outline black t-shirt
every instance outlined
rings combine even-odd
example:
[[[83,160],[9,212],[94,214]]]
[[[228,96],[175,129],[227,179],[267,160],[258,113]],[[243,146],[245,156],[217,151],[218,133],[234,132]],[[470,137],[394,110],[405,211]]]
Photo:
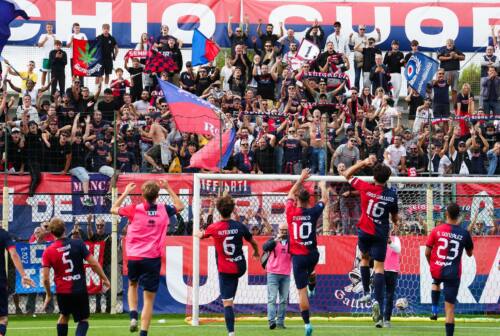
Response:
[[[206,89],[210,86],[212,82],[210,78],[211,77],[203,77],[205,78],[198,77],[196,80],[196,94],[197,96],[201,96]]]
[[[14,143],[14,142],[10,136],[8,139],[7,145],[7,149],[8,163],[12,164],[16,169],[17,171],[20,167],[24,162],[25,158],[25,152],[24,148],[20,148],[19,146],[20,142]]]
[[[128,151],[124,152],[119,151],[116,156],[117,164],[117,166],[121,172],[124,172],[129,173],[133,172],[133,166],[136,165],[136,159],[134,154]]]
[[[185,71],[180,74],[180,82],[184,85],[188,87],[192,87],[195,86],[195,79],[191,74],[186,71]],[[187,88],[188,89],[184,88],[183,89],[193,93],[195,92],[195,90]]]
[[[97,108],[102,114],[103,120],[109,122],[113,122],[114,118],[114,111],[119,109],[119,107],[114,99],[112,100],[113,101],[107,102],[103,100],[98,103]]]
[[[460,60],[456,59],[452,59],[450,60],[445,60],[441,61],[440,66],[440,68],[442,68],[446,71],[453,71],[460,70]],[[438,60],[440,56],[446,56],[446,57],[450,56],[450,52],[454,52],[459,55],[465,55],[455,47],[451,48],[453,49],[448,49],[447,47],[443,47],[438,53]]]
[[[262,172],[266,174],[270,174],[275,173],[274,149],[271,145],[267,145],[265,149],[261,150],[259,147],[255,152],[255,162],[259,167]]]
[[[278,37],[276,34],[268,33],[267,31],[265,32],[259,36],[260,39],[263,46],[268,41],[270,41],[274,47],[279,38]]]
[[[82,142],[78,144],[75,141],[71,146],[71,151],[72,155],[70,168],[80,167],[85,167],[86,165],[87,148],[85,146],[83,140]]]
[[[299,140],[297,139],[288,139],[284,141],[283,146],[284,152],[283,156],[283,160],[285,163],[288,162],[293,162],[293,163],[301,161],[302,157],[302,146]]]
[[[52,151],[51,152],[53,155],[48,162],[49,171],[58,172],[62,171],[65,167],[66,159],[66,155],[72,153],[72,149],[70,144],[66,143],[65,145],[61,145],[58,137],[53,137],[54,141],[51,141],[51,147]]]
[[[108,157],[110,152],[110,148],[109,146],[105,144],[101,147],[100,148],[97,144],[93,145],[95,146],[92,157],[93,159],[93,165],[94,171],[98,171],[101,167],[109,164],[107,160]]]
[[[400,51],[390,51],[385,54],[384,61],[383,63],[388,66],[388,72],[391,73],[401,73],[401,68],[404,64],[400,62],[404,59],[404,54]]]
[[[378,48],[373,47],[371,48],[363,48],[363,53],[362,51],[363,57],[363,71],[366,72],[370,72],[373,66],[375,66],[375,55],[378,54],[382,54],[381,50]]]
[[[264,99],[274,100],[274,95],[276,83],[273,78],[271,74],[268,74],[264,75],[260,75],[254,76],[255,81],[256,79],[257,85],[257,95],[259,95]]]
[[[81,113],[81,117],[86,117],[87,115],[91,115],[94,111],[96,103],[95,97],[91,96],[86,99],[82,98],[81,98],[76,105],[76,112],[80,112]]]
[[[411,95],[410,98],[410,102],[408,103],[409,111],[409,116],[414,118],[416,115],[416,111],[419,106],[423,105],[424,101],[423,97],[421,95],[415,96],[416,95]]]
[[[464,96],[460,91],[457,96],[457,103],[460,103],[461,105],[460,112],[465,114],[468,112],[469,104],[469,98],[472,97],[473,99],[473,95],[469,94]]]
[[[131,91],[135,91],[137,92],[142,91],[143,85],[142,79],[142,75],[140,75],[144,70],[143,66],[138,68],[131,67],[127,67],[126,69],[133,78],[131,76],[131,81],[133,81],[133,85],[130,89]]]
[[[106,37],[102,34],[96,38],[99,42],[100,40],[102,56],[105,59],[109,60],[114,58],[115,57],[114,53],[114,49],[117,44],[117,43],[114,37],[110,35]]]
[[[25,147],[26,157],[29,158],[29,161],[40,161],[44,148],[43,142],[41,134],[42,134],[40,130],[38,130],[38,133],[34,134],[30,132],[25,135]]]

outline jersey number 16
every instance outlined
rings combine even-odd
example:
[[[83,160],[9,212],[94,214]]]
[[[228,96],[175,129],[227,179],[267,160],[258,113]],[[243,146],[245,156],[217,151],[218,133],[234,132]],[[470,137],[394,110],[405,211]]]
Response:
[[[369,217],[374,218],[379,218],[383,216],[385,211],[385,210],[384,206],[388,203],[382,201],[376,202],[372,199],[370,199],[367,208],[366,213]]]

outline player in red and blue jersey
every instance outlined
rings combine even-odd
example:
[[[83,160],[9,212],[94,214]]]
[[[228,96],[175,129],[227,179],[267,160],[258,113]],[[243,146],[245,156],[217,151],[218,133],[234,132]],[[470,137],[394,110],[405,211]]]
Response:
[[[8,318],[8,289],[6,269],[5,260],[6,262],[5,251],[7,250],[16,269],[22,278],[22,286],[35,286],[35,283],[26,274],[14,244],[7,231],[0,227],[0,336],[6,335]]]
[[[253,246],[253,257],[259,260],[259,253],[258,246],[252,235],[246,226],[239,222],[231,219],[231,215],[235,207],[235,203],[232,197],[228,195],[218,199],[216,203],[216,207],[222,218],[221,221],[209,225],[207,229],[196,233],[197,236],[201,239],[212,237],[215,243],[217,268],[219,273],[219,286],[224,308],[224,316],[229,336],[234,336],[234,323],[235,319],[233,307],[233,301],[237,291],[238,279],[245,273],[247,268],[245,257],[243,253],[243,238]]]
[[[430,266],[430,271],[433,279],[432,304],[437,307],[439,301],[440,291],[439,292],[440,284],[443,283],[443,289],[445,300],[446,330],[446,336],[453,336],[454,332],[454,307],[460,284],[461,270],[461,261],[464,248],[470,258],[473,253],[473,242],[469,232],[460,226],[460,208],[456,203],[452,203],[447,206],[446,213],[446,223],[439,225],[433,229],[429,236],[427,241],[425,254]],[[435,312],[437,320],[437,308]]]
[[[384,305],[384,291],[385,285],[384,264],[389,236],[391,219],[396,231],[398,224],[398,201],[396,189],[386,187],[386,183],[391,175],[391,169],[384,164],[376,163],[375,156],[371,156],[366,159],[355,164],[345,171],[343,175],[355,189],[359,191],[361,202],[361,216],[358,223],[358,246],[362,255],[360,269],[364,294],[359,302],[368,302],[371,298],[369,285],[370,281],[370,258],[374,259],[374,273],[373,282],[375,299],[372,303],[372,316],[376,327],[383,328],[381,309]],[[373,166],[374,183],[369,183],[354,177],[357,172],[369,166]]]
[[[60,312],[57,327],[57,336],[67,336],[69,316],[72,315],[75,323],[78,323],[75,336],[85,336],[89,327],[88,323],[89,313],[89,301],[86,284],[86,278],[84,265],[84,261],[87,261],[94,272],[96,272],[102,281],[103,290],[109,289],[110,283],[97,260],[90,253],[82,240],[73,240],[65,237],[65,225],[61,218],[54,218],[50,221],[49,228],[50,232],[58,239],[52,243],[44,252],[42,256],[42,268],[43,283],[46,293],[45,308],[51,300],[52,296],[50,286],[50,269],[54,269],[54,279],[56,287],[56,293],[58,305]]]
[[[303,169],[299,178],[290,190],[287,197],[286,206],[286,213],[289,235],[289,251],[292,256],[293,271],[296,285],[299,293],[299,306],[305,326],[305,336],[312,335],[313,329],[310,323],[309,296],[314,295],[315,282],[316,282],[314,270],[319,260],[319,253],[317,248],[316,235],[316,224],[322,213],[328,198],[328,194],[324,181],[319,184],[322,196],[320,201],[313,206],[310,203],[310,194],[308,190],[303,187],[303,182],[310,177],[310,169]]]

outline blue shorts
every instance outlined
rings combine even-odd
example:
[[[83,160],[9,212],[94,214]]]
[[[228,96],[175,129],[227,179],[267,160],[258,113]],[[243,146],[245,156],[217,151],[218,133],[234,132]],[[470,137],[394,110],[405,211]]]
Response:
[[[128,260],[128,277],[130,281],[135,282],[139,282],[139,285],[145,290],[151,292],[155,292],[158,290],[160,278],[161,260],[160,258],[147,258],[140,260]]]
[[[437,279],[433,278],[433,284],[440,286],[441,283],[443,283],[443,292],[445,300],[445,302],[447,302],[451,304],[455,304],[459,289],[460,283],[460,279]]]
[[[292,255],[293,272],[297,289],[301,289],[306,287],[308,285],[310,276],[313,272],[319,260],[319,254],[317,250],[316,250],[307,255]]]
[[[245,272],[241,273],[241,272],[237,274],[219,273],[219,285],[221,297],[223,301],[228,300],[234,300],[236,293],[239,279]]]
[[[7,284],[4,282],[0,282],[0,317],[7,316],[8,314],[8,293]]]
[[[387,238],[383,238],[375,235],[368,234],[358,229],[358,246],[362,254],[368,253],[372,259],[380,262],[384,262],[385,260],[387,248]]]

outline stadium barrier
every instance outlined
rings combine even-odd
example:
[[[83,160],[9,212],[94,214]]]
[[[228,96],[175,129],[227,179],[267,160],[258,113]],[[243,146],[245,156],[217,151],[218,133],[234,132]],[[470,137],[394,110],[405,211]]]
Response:
[[[187,207],[179,216],[172,218],[168,237],[165,252],[162,283],[155,311],[185,313],[192,316],[195,323],[197,314],[219,313],[221,308],[216,282],[214,250],[208,242],[200,245],[188,235],[205,220],[213,199],[226,190],[236,198],[236,217],[250,227],[258,226],[262,234],[271,234],[278,224],[284,221],[284,204],[288,190],[296,176],[274,175],[195,175],[121,174],[115,192],[122,192],[127,183],[134,182],[139,186],[147,180],[165,178]],[[475,238],[477,248],[475,258],[464,258],[464,284],[459,299],[458,312],[482,315],[491,312],[498,313],[498,300],[500,292],[500,276],[496,267],[500,258],[500,237],[496,231],[500,210],[500,178],[466,178],[451,177],[447,178],[395,178],[391,180],[398,190],[400,213],[403,225],[400,234],[403,240],[402,273],[398,285],[398,297],[407,297],[411,307],[400,314],[423,314],[427,308],[429,279],[425,261],[421,255],[426,233],[443,218],[443,210],[450,201],[457,201],[463,211],[463,225],[468,226],[472,220],[477,224],[474,229],[476,235],[481,236],[497,233],[493,236]],[[34,197],[27,198],[29,176],[8,175],[2,205],[4,225],[18,241],[26,241],[38,225],[54,216],[60,216],[67,224],[67,229],[70,233],[77,224],[85,234],[88,214],[96,215],[92,222],[102,219],[105,223],[106,233],[111,233],[112,247],[104,249],[104,256],[111,259],[112,291],[110,295],[111,312],[126,312],[126,255],[122,255],[122,239],[126,222],[109,215],[109,202],[105,202],[104,195],[110,180],[99,174],[91,174],[91,194],[96,205],[90,209],[81,203],[81,187],[74,177],[43,173],[41,184]],[[355,212],[349,213],[349,217],[342,217],[346,204],[338,192],[346,183],[338,177],[315,177],[311,181],[324,179],[329,182],[330,200],[324,216],[317,224],[321,255],[319,295],[313,303],[315,310],[333,314],[366,314],[366,308],[357,304],[357,290],[359,282],[355,268],[356,264],[355,237],[349,234],[354,234]],[[237,310],[249,313],[264,313],[266,300],[265,287],[265,276],[259,264],[249,259],[249,274],[242,279],[237,300]],[[30,295],[19,293],[10,298],[10,313],[16,313],[16,306],[29,313],[26,306]],[[34,313],[41,313],[42,299],[35,296],[35,308]],[[140,201],[140,195],[135,194],[126,199],[125,204]],[[342,236],[331,236],[344,234],[342,223],[347,218],[349,230]],[[291,311],[296,310],[293,290],[290,297]],[[159,201],[169,202],[169,196],[162,194]],[[92,297],[91,311],[97,311],[96,302]],[[16,292],[16,284],[10,282],[10,293]],[[315,193],[314,181],[306,184]],[[11,269],[9,279],[16,279]],[[267,238],[258,237],[260,244]],[[100,307],[108,307],[104,300]]]

